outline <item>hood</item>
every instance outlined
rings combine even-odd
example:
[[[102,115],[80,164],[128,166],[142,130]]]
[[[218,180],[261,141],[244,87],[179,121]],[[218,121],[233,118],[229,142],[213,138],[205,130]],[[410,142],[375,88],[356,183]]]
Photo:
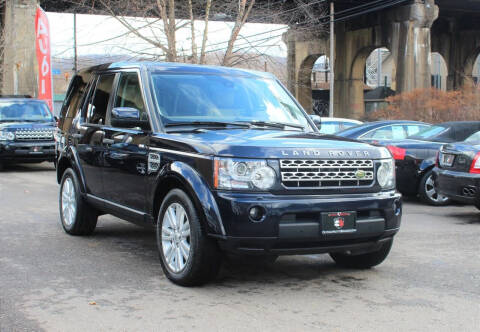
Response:
[[[12,131],[21,130],[37,130],[55,128],[56,126],[55,122],[4,122],[0,122],[0,130]]]
[[[195,132],[154,135],[162,139],[162,145],[170,139],[175,150],[181,149],[185,151],[220,156],[247,158],[292,158],[309,159],[328,158],[351,159],[376,159],[388,157],[389,154],[385,155],[385,150],[369,144],[334,136],[300,132],[295,131],[263,130],[229,129],[225,130],[206,130],[202,132]]]

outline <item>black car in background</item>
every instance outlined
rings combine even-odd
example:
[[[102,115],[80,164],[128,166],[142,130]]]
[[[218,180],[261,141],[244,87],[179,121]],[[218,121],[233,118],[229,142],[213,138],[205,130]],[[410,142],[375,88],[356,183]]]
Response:
[[[399,140],[407,138],[409,136],[417,134],[430,126],[430,124],[415,121],[399,120],[388,120],[384,121],[378,121],[366,123],[338,132],[334,135],[347,138],[356,139],[369,142],[373,142],[393,140]]]
[[[396,163],[397,189],[405,195],[417,195],[425,202],[432,205],[447,205],[451,199],[438,193],[435,189],[432,175],[432,171],[435,165],[436,157],[441,146],[447,143],[463,141],[474,133],[480,130],[480,121],[478,122],[449,122],[443,123],[429,127],[415,135],[407,137],[408,139],[396,141],[380,141],[377,143],[387,146],[393,155]]]
[[[32,163],[47,161],[53,162],[55,157],[55,149],[54,132],[56,128],[56,122],[46,103],[40,100],[28,98],[0,98],[0,170],[7,163]]]
[[[444,145],[441,149],[438,156],[437,165],[434,170],[433,174],[436,190],[443,195],[453,200],[474,205],[480,209],[480,132],[477,132],[464,141],[459,143]]]

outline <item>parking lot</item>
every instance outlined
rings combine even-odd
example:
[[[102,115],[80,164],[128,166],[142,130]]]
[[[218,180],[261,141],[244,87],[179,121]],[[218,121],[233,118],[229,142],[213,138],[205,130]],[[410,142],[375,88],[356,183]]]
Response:
[[[0,177],[0,331],[87,331],[140,331],[219,330],[296,331],[320,329],[330,331],[389,330],[480,331],[480,212],[470,206],[429,207],[410,199],[405,202],[402,227],[389,257],[382,265],[367,271],[341,269],[326,255],[294,256],[282,257],[272,266],[226,264],[215,282],[201,288],[183,288],[173,285],[163,276],[158,259],[154,233],[109,216],[101,216],[94,237],[74,237],[64,234],[58,219],[57,187],[53,166],[45,162],[41,165],[24,165],[7,168]]]

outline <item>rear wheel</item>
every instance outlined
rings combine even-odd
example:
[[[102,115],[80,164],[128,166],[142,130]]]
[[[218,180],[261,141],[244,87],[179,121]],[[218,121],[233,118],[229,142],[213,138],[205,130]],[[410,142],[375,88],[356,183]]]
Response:
[[[221,263],[221,256],[216,242],[212,239],[207,237],[201,226],[199,213],[196,210],[192,201],[186,193],[179,189],[173,189],[166,196],[161,206],[158,217],[156,232],[158,249],[162,268],[166,276],[173,282],[179,285],[186,286],[195,286],[204,284],[215,278],[219,270]]]
[[[332,258],[338,265],[349,268],[362,269],[367,269],[380,264],[385,260],[389,253],[393,243],[393,240],[383,244],[379,250],[359,255],[343,253],[329,253]]]
[[[72,235],[89,235],[93,233],[96,227],[98,216],[98,211],[86,203],[81,196],[80,188],[80,184],[76,174],[70,167],[64,173],[60,185],[59,206],[61,223],[66,232]]]
[[[429,169],[423,176],[420,182],[419,191],[419,195],[421,200],[426,203],[431,205],[438,206],[443,206],[448,204],[451,202],[450,198],[442,195],[437,192],[434,186],[433,175],[433,171]]]
[[[3,171],[4,167],[3,163],[1,161],[0,163],[0,171]]]

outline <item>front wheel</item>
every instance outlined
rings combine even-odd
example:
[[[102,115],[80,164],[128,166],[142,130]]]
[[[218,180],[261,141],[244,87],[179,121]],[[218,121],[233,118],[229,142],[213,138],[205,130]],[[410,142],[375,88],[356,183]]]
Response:
[[[371,252],[365,254],[355,255],[344,253],[329,253],[332,258],[338,265],[349,268],[362,269],[367,269],[380,264],[385,260],[389,253],[393,243],[393,239],[387,243],[383,244],[379,250]]]
[[[421,200],[426,203],[435,206],[441,206],[448,205],[451,201],[451,199],[443,195],[439,194],[436,190],[434,186],[433,175],[433,171],[429,169],[423,176],[420,182],[419,191],[419,195]]]
[[[200,220],[200,216],[189,196],[183,191],[179,189],[173,189],[166,196],[162,204],[159,212],[156,230],[157,244],[162,268],[166,276],[173,282],[182,286],[195,286],[204,284],[214,279],[218,272],[221,264],[221,256],[216,242],[212,239],[207,237],[201,226]]]

